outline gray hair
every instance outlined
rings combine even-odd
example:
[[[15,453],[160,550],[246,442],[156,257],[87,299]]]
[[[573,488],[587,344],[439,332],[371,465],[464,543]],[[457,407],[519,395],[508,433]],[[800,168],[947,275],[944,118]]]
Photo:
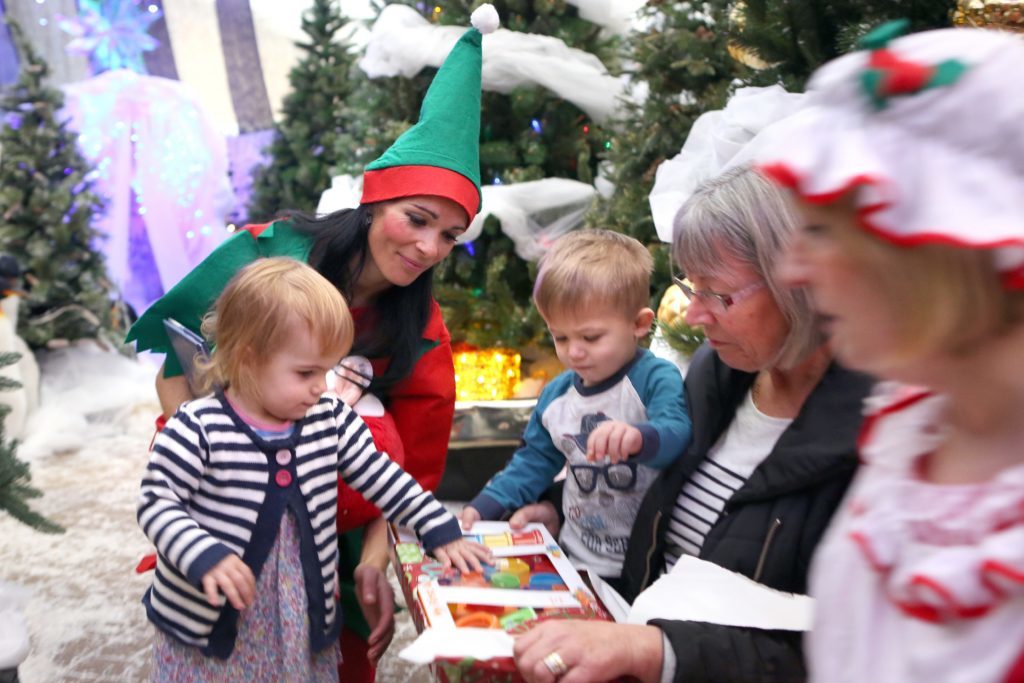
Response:
[[[777,267],[800,222],[795,208],[781,190],[751,167],[746,165],[728,171],[701,184],[676,214],[673,225],[672,256],[683,272],[715,277],[723,274],[718,265],[726,257],[731,257],[747,265],[763,279],[791,330],[774,364],[790,368],[802,360],[822,343],[823,338],[816,325],[815,315],[808,296],[803,290],[791,289],[780,283],[777,276]]]

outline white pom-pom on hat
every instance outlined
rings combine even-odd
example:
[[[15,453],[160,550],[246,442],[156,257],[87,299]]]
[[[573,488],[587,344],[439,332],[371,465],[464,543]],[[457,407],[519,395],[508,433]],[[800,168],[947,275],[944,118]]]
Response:
[[[500,26],[500,20],[496,9],[491,3],[483,4],[471,13],[471,25],[475,28],[482,34],[488,34],[493,32]]]

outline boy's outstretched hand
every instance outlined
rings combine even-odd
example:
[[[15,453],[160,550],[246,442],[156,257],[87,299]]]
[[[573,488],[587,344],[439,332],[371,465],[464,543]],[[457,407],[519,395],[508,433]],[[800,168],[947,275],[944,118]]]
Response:
[[[478,510],[470,506],[466,506],[461,512],[459,516],[463,530],[470,530],[477,521],[480,521],[481,516]]]
[[[434,555],[446,567],[453,566],[461,572],[483,572],[481,561],[489,563],[493,561],[493,556],[489,548],[479,543],[462,539],[437,547],[432,551]]]
[[[592,462],[602,460],[607,457],[613,464],[627,460],[631,456],[639,453],[643,446],[643,436],[639,429],[634,426],[624,422],[608,420],[600,423],[590,434],[587,441],[587,459]]]

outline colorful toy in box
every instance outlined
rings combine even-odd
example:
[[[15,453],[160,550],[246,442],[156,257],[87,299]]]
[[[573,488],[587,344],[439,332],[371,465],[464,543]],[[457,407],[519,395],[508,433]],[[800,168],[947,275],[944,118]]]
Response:
[[[458,628],[486,629],[514,633],[525,631],[537,622],[549,619],[612,619],[546,530],[541,525],[530,525],[522,531],[512,531],[505,522],[478,522],[466,537],[488,546],[494,554],[494,562],[482,571],[463,574],[453,568],[446,568],[423,552],[412,534],[392,529],[396,540],[393,557],[405,597],[418,630],[422,633],[426,629],[452,629],[452,638],[458,638]],[[500,658],[478,661],[468,655],[461,658],[436,658],[433,668],[438,681],[520,681],[511,658]]]

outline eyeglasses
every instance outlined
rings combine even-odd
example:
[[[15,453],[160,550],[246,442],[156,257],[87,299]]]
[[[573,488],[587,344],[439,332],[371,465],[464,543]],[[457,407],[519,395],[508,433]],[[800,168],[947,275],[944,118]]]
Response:
[[[730,294],[720,294],[706,290],[696,291],[677,276],[673,275],[672,279],[675,285],[679,288],[690,303],[699,298],[704,305],[711,313],[719,315],[725,314],[731,306],[749,297],[754,293],[767,285],[765,281],[757,281]]]
[[[603,475],[605,481],[610,489],[622,491],[631,490],[636,484],[637,464],[632,462],[621,462],[607,465],[588,465],[582,464],[570,465],[570,470],[581,491],[589,494],[595,490],[599,476]]]

